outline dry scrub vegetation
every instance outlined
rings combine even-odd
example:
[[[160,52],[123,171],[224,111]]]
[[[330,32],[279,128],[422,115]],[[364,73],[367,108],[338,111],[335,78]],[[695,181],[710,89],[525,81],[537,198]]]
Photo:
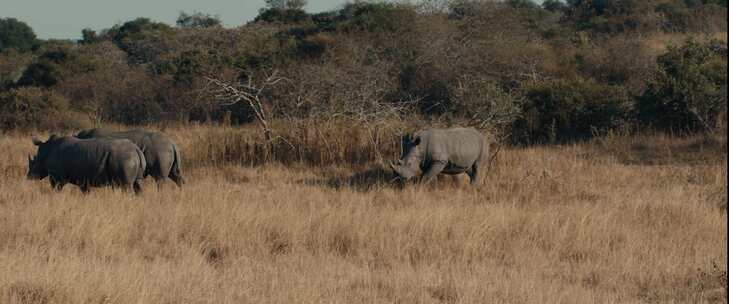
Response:
[[[587,143],[554,147],[504,148],[483,184],[473,188],[462,182],[442,179],[433,187],[413,186],[400,189],[387,184],[388,175],[376,159],[396,155],[397,143],[382,129],[343,136],[309,129],[310,144],[318,132],[330,141],[315,148],[303,149],[305,135],[291,145],[290,160],[257,167],[254,149],[255,129],[193,126],[166,130],[182,147],[187,183],[181,191],[169,183],[158,190],[150,180],[142,197],[108,189],[96,189],[86,196],[72,186],[54,194],[46,182],[25,181],[26,155],[34,150],[27,134],[3,135],[0,144],[0,303],[702,303],[723,302],[726,296],[727,226],[726,201],[727,165],[726,150],[701,139],[660,136],[626,138],[610,136]],[[385,145],[385,150],[372,149],[373,143]]]

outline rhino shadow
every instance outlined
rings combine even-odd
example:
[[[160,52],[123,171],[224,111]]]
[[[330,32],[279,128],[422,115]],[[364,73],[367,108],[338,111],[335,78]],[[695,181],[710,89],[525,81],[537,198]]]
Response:
[[[334,176],[327,177],[326,174],[321,178],[305,180],[301,181],[301,183],[312,186],[319,186],[328,187],[337,190],[345,188],[349,188],[356,191],[365,192],[378,188],[398,188],[399,184],[393,181],[395,177],[392,171],[379,166],[378,167],[372,168],[357,172],[351,175],[342,175],[334,174]]]

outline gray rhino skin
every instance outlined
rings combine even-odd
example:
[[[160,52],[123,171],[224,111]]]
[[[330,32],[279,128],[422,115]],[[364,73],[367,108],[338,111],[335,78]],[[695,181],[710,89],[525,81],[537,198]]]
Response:
[[[146,170],[144,176],[152,176],[158,184],[167,177],[174,181],[177,186],[181,188],[184,183],[180,170],[180,163],[181,161],[179,151],[173,141],[167,136],[161,133],[140,129],[118,132],[103,128],[98,128],[80,131],[75,137],[83,139],[108,137],[128,139],[138,146],[144,154],[147,162]]]
[[[53,190],[60,191],[66,183],[70,183],[79,186],[82,192],[87,193],[91,187],[111,186],[115,187],[119,186],[125,189],[132,188],[137,195],[143,191],[141,186],[146,165],[146,160],[141,150],[129,140],[121,139],[80,139],[73,137],[62,137],[53,134],[46,142],[33,138],[33,142],[38,148],[37,155],[33,158],[28,156],[29,166],[27,178],[33,180],[41,180],[48,176]]]
[[[454,175],[464,173],[468,173],[471,185],[476,184],[480,167],[486,166],[489,146],[484,135],[472,128],[450,128],[448,129],[425,129],[403,138],[403,154],[400,160],[390,165],[397,177],[405,181],[418,177],[422,183],[427,183],[434,179],[439,173]]]

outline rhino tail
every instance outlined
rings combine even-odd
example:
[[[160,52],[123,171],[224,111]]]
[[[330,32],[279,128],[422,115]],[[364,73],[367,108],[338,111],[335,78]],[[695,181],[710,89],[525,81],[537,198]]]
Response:
[[[169,178],[173,180],[176,184],[180,189],[185,182],[185,181],[181,174],[180,166],[181,160],[179,152],[176,146],[176,145],[173,144],[172,146],[174,154],[174,158],[171,170],[170,171]]]

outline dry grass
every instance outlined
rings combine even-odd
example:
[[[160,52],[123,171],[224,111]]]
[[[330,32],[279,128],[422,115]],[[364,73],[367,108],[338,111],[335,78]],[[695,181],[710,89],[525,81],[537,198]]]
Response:
[[[401,189],[387,185],[385,172],[376,162],[366,166],[296,164],[286,165],[244,166],[250,160],[230,150],[245,145],[246,140],[230,141],[250,131],[201,127],[167,130],[182,147],[187,183],[181,192],[171,183],[158,190],[149,181],[142,197],[107,189],[95,189],[86,197],[72,186],[53,194],[47,182],[25,181],[25,155],[34,149],[27,135],[0,136],[0,259],[0,303],[705,303],[722,302],[725,296],[727,260],[727,215],[715,193],[722,193],[726,205],[727,164],[725,154],[708,149],[696,153],[698,161],[675,161],[650,151],[676,150],[693,144],[695,140],[660,137],[616,139],[571,146],[503,150],[485,182],[474,188],[443,180],[433,187],[414,186]],[[656,163],[636,162],[653,157],[662,159]],[[646,147],[634,151],[629,147],[639,144]],[[221,146],[229,152],[216,154]],[[230,156],[211,160],[214,155]]]

